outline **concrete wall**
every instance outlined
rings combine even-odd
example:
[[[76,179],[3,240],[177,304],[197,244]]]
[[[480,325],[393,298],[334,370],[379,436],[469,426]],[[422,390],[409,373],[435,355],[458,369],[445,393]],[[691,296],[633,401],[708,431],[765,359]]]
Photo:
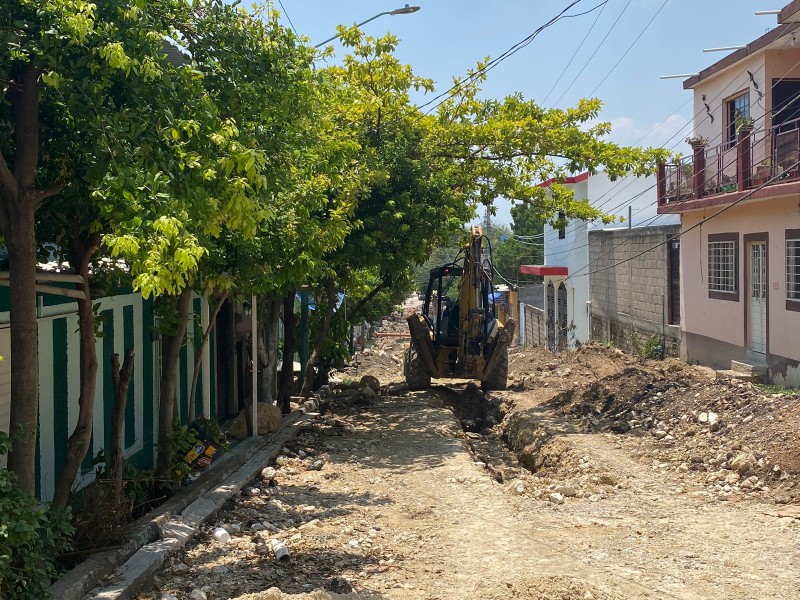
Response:
[[[102,336],[96,339],[98,362],[97,384],[94,404],[92,441],[76,482],[78,489],[96,480],[92,460],[110,439],[111,418],[114,396],[111,372],[111,355],[115,353],[122,357],[128,348],[134,348],[134,369],[130,386],[123,433],[123,449],[126,458],[137,467],[152,468],[158,431],[157,423],[160,361],[159,344],[154,338],[155,317],[151,300],[143,300],[140,294],[122,294],[96,299],[102,319]],[[43,501],[51,499],[56,481],[61,471],[69,437],[77,424],[80,387],[80,358],[77,309],[74,301],[48,295],[44,300],[38,321],[40,390],[36,472],[36,496]],[[201,338],[192,323],[200,322],[200,299],[195,297],[192,307],[193,313],[185,343],[181,350],[177,388],[177,401],[181,422],[187,422],[195,346]],[[0,355],[5,356],[0,366],[0,430],[7,432],[10,397],[10,329],[7,323],[9,316],[2,296],[0,300]],[[215,338],[211,335],[212,360],[210,392],[212,415],[216,414],[216,373],[213,356]],[[194,400],[198,417],[202,412],[203,378],[200,378]]]
[[[669,306],[669,280],[668,247],[664,244],[653,251],[644,252],[679,232],[680,226],[672,226],[594,231],[589,232],[589,259],[593,269],[590,276],[591,322],[591,338],[603,342],[611,342],[629,352],[640,352],[647,339],[654,335],[661,337],[667,355],[679,356],[680,328],[668,324]]]
[[[681,251],[681,309],[684,340],[683,357],[687,362],[705,364],[717,368],[729,368],[731,361],[752,358],[747,337],[746,314],[748,307],[746,284],[746,248],[744,238],[746,234],[767,234],[767,353],[762,356],[769,366],[772,379],[780,383],[800,386],[800,343],[797,336],[800,331],[800,312],[787,310],[786,293],[786,262],[785,229],[800,229],[800,196],[796,195],[742,202],[693,229],[702,219],[718,213],[719,207],[684,212]],[[735,233],[738,237],[738,296],[731,300],[709,299],[708,282],[708,235],[718,233]]]
[[[694,111],[695,119],[693,135],[707,137],[710,141],[710,146],[715,146],[723,142],[723,131],[726,121],[724,110],[725,101],[742,92],[750,90],[750,116],[755,120],[757,129],[763,127],[766,102],[758,102],[758,95],[752,85],[747,71],[752,72],[761,92],[765,91],[765,69],[766,55],[762,53],[725,69],[701,82],[694,89]],[[705,104],[708,104],[713,120],[709,119]]]
[[[525,304],[521,305],[524,315],[524,325],[525,329],[524,336],[524,342],[526,346],[535,346],[546,347],[545,314],[542,309]]]
[[[534,307],[543,308],[544,306],[544,289],[543,284],[539,283],[538,284],[522,285],[518,287],[518,296],[520,304],[527,304]]]

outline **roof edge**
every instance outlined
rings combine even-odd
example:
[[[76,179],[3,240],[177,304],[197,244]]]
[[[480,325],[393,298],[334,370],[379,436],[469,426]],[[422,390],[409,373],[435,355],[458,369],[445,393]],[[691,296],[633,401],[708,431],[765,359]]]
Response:
[[[698,74],[683,81],[683,89],[691,89],[696,85],[706,79],[741,61],[747,57],[763,50],[770,44],[784,35],[800,29],[800,21],[791,21],[779,26],[747,44],[745,48],[737,50],[704,69]],[[794,1],[800,5],[800,0]]]

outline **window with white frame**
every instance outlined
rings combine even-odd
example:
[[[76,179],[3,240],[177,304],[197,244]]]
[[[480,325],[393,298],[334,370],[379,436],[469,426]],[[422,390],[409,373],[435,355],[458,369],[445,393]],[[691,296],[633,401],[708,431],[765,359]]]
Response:
[[[737,240],[733,237],[737,234],[718,234],[709,236],[708,249],[708,281],[709,291],[712,297],[724,298],[728,295],[738,295],[737,276],[738,271]]]
[[[725,102],[726,112],[727,140],[730,146],[736,145],[738,130],[742,123],[750,118],[750,101],[749,92],[745,92]]]
[[[786,249],[786,300],[800,302],[800,230],[787,230]]]

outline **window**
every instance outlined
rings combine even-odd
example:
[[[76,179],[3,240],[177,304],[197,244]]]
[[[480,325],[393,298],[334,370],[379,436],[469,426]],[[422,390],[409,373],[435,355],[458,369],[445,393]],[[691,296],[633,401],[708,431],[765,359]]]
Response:
[[[565,213],[561,211],[559,211],[558,215],[558,219],[561,225],[559,228],[558,237],[558,239],[565,239],[565,227],[563,224],[565,220]]]
[[[742,119],[749,119],[750,115],[750,105],[749,92],[746,92],[725,102],[726,112],[727,140],[730,146],[736,145],[738,129]]]
[[[738,234],[713,234],[708,236],[708,277],[709,297],[715,299],[731,300],[738,301]]]
[[[800,229],[786,230],[786,288],[787,310],[800,311]]]

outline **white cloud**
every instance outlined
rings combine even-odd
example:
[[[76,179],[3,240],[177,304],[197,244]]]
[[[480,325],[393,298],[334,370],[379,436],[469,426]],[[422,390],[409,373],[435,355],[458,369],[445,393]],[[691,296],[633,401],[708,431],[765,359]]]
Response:
[[[684,139],[691,133],[687,118],[679,114],[672,114],[661,122],[647,126],[642,125],[632,118],[623,116],[611,120],[611,129],[610,140],[622,145],[630,145],[659,147],[663,146],[669,149],[682,143]]]

